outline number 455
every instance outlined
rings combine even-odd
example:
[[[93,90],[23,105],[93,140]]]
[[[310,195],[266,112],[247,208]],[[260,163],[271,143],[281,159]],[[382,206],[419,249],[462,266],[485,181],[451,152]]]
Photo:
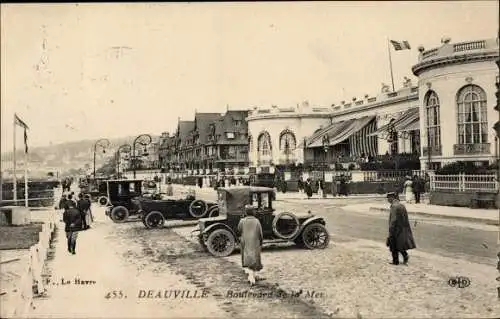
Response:
[[[119,299],[126,298],[126,297],[121,290],[117,291],[111,291],[107,293],[106,292],[105,298],[108,299]]]

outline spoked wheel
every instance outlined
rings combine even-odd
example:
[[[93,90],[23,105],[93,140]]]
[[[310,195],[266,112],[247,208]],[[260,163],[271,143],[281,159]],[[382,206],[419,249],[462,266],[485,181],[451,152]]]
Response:
[[[189,208],[189,212],[192,217],[197,218],[202,218],[206,215],[208,206],[206,202],[202,200],[195,200],[190,204]]]
[[[329,243],[330,237],[328,232],[326,228],[321,224],[315,223],[307,226],[302,233],[302,240],[305,247],[309,249],[323,249],[327,247]]]
[[[115,223],[121,223],[125,222],[129,215],[129,212],[127,208],[123,206],[116,206],[111,210],[110,217]]]
[[[218,206],[215,206],[213,207],[209,210],[208,217],[214,217],[219,216],[219,210]]]
[[[145,224],[147,228],[158,228],[163,226],[165,222],[165,218],[164,217],[160,212],[156,211],[151,211],[145,216],[144,220],[144,224]]]
[[[235,247],[235,239],[232,233],[225,229],[217,229],[212,232],[208,237],[206,244],[207,250],[213,255],[217,257],[225,257],[230,255],[234,251]]]

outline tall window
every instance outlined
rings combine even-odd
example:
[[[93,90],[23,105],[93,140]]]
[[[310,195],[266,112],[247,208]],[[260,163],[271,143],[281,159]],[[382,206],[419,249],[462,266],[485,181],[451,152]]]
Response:
[[[286,130],[281,133],[280,138],[280,150],[283,154],[287,155],[291,155],[296,148],[296,140],[295,136],[292,131]]]
[[[269,133],[265,132],[261,134],[258,139],[258,149],[259,155],[264,156],[270,156],[271,154],[271,142]]]
[[[457,125],[458,133],[458,144],[488,143],[487,107],[486,102],[486,95],[483,89],[476,85],[467,85],[460,90],[457,95],[458,117]]]
[[[429,91],[426,95],[424,100],[426,109],[426,123],[428,132],[428,147],[432,149],[441,145],[440,122],[440,108],[439,99],[437,95],[434,91]]]

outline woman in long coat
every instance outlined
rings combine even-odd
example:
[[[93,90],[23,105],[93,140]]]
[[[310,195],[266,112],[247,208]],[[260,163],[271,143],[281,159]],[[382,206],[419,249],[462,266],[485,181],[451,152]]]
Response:
[[[263,236],[262,228],[259,220],[254,216],[255,212],[253,207],[248,204],[245,208],[246,217],[241,219],[238,225],[238,231],[241,235],[240,239],[242,262],[242,266],[244,270],[248,275],[248,280],[251,285],[254,285],[256,281],[255,272],[262,270],[263,266],[261,260],[261,251]]]
[[[396,193],[389,193],[387,196],[388,202],[392,205],[390,206],[389,227],[389,235],[387,239],[387,245],[390,249],[392,256],[392,265],[399,265],[399,253],[401,253],[403,257],[403,263],[407,265],[409,258],[407,251],[408,250],[416,248],[416,246],[412,232],[411,226],[409,220],[407,211],[404,205],[400,203]]]

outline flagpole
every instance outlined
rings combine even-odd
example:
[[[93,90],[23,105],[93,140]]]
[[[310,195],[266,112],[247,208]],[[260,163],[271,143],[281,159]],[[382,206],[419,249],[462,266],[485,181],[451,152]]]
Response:
[[[394,92],[395,91],[394,82],[393,72],[392,61],[390,46],[390,42],[388,38],[387,39],[388,51],[389,57],[389,61],[391,77],[392,87],[392,92]]]
[[[25,192],[25,207],[29,208],[28,195],[28,154],[25,149],[25,170],[24,174]]]
[[[16,125],[15,114],[14,116],[14,122],[13,141],[13,195],[14,205],[17,205],[17,185],[16,166]]]

